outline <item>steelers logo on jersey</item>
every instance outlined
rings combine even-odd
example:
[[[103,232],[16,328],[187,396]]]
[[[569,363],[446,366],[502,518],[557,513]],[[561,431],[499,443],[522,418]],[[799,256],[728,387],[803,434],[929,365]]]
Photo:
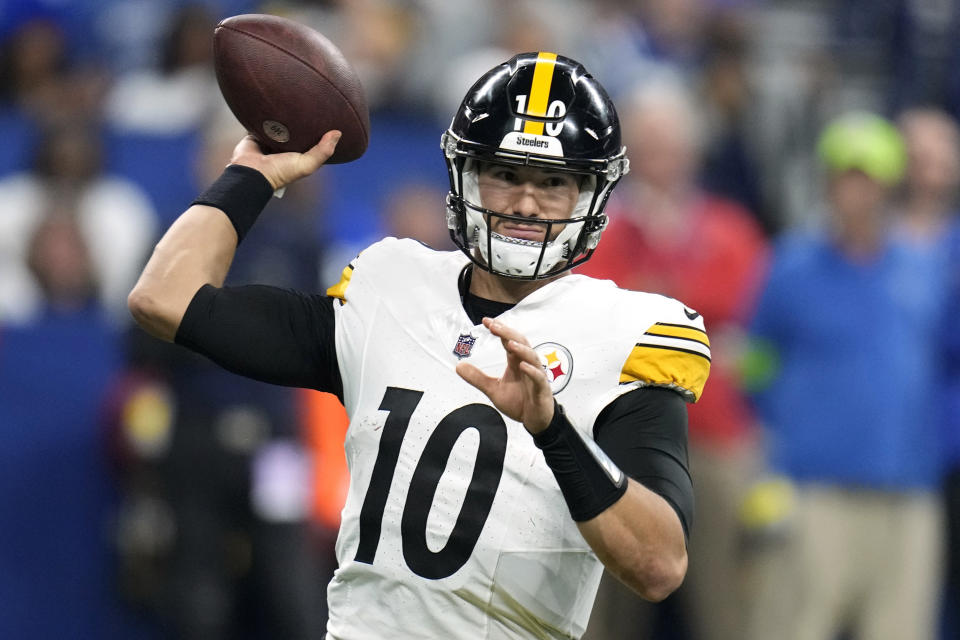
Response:
[[[569,382],[573,369],[573,359],[569,349],[557,343],[547,342],[534,347],[546,374],[553,394],[555,395],[564,389]]]

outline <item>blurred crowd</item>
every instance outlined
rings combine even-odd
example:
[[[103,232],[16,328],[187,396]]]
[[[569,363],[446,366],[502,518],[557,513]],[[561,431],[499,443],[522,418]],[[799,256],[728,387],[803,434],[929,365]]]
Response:
[[[362,160],[326,168],[275,199],[240,250],[228,280],[323,291],[359,249],[385,235],[413,237],[449,249],[442,205],[448,182],[438,139],[474,77],[519,51],[554,50],[582,61],[615,97],[632,166],[607,208],[612,219],[595,256],[580,271],[628,287],[677,297],[704,316],[712,344],[712,372],[702,401],[690,409],[690,457],[697,502],[687,581],[677,593],[654,607],[604,579],[587,640],[960,639],[960,339],[949,323],[960,310],[960,128],[960,4],[939,0],[315,0],[0,0],[0,569],[0,638],[321,638],[344,482],[343,410],[332,396],[253,383],[132,328],[125,299],[159,234],[223,168],[243,132],[223,103],[214,78],[211,42],[217,20],[240,13],[275,13],[304,22],[328,36],[357,68],[371,107],[371,143]]]

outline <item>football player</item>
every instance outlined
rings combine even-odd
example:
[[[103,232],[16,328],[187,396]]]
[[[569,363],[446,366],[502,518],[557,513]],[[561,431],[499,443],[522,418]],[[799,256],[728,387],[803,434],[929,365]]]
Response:
[[[130,296],[131,311],[145,330],[208,356],[230,370],[269,382],[331,391],[343,400],[351,419],[345,445],[351,480],[337,544],[339,567],[329,587],[328,638],[342,640],[377,638],[578,638],[586,626],[604,565],[645,599],[660,601],[680,585],[687,567],[686,540],[692,521],[692,489],[686,466],[686,403],[698,399],[709,371],[710,353],[702,317],[673,298],[618,289],[613,283],[570,273],[591,255],[605,227],[604,204],[628,166],[615,107],[600,84],[573,59],[547,52],[518,55],[482,76],[469,91],[441,141],[451,180],[445,221],[460,251],[438,252],[411,240],[385,239],[364,250],[324,295],[252,286],[222,287],[236,247],[275,190],[318,169],[334,150],[340,132],[330,131],[309,152],[264,155],[250,137],[240,142],[225,173],[176,221],[162,239]]]

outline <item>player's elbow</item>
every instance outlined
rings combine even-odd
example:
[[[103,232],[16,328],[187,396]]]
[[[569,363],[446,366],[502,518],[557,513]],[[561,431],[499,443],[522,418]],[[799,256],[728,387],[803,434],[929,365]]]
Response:
[[[653,602],[660,602],[676,590],[682,584],[687,568],[687,556],[685,552],[674,556],[666,555],[659,555],[639,562],[632,572],[630,585],[644,599]]]
[[[127,303],[132,316],[138,325],[153,336],[168,341],[173,341],[179,324],[180,317],[172,310],[171,305],[167,304],[149,286],[144,286],[142,282],[137,284],[128,296]]]

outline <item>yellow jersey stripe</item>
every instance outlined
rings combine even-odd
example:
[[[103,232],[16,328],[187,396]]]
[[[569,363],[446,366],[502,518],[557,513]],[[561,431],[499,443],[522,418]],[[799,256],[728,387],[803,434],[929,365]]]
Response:
[[[326,296],[333,297],[340,299],[342,302],[346,302],[345,296],[346,290],[350,282],[354,268],[352,264],[349,264],[343,269],[340,280],[337,284],[330,287],[326,290]]]
[[[699,341],[682,338],[663,337],[647,334],[637,342],[637,346],[642,346],[656,348],[667,348],[682,351],[687,351],[698,354],[709,360],[711,355],[710,347]]]
[[[697,351],[664,346],[657,346],[639,344],[633,348],[622,368],[619,380],[621,384],[633,382],[673,388],[679,390],[690,400],[695,401],[699,399],[709,374],[710,366],[709,357]]]
[[[547,112],[552,81],[557,54],[548,52],[539,52],[537,62],[535,66],[530,95],[526,110],[528,115],[544,117]],[[525,120],[523,132],[529,134],[542,135],[544,131],[544,123],[530,120]]]
[[[694,326],[681,324],[665,323],[658,322],[651,326],[647,333],[682,338],[687,338],[699,340],[707,344],[710,344],[705,331]]]
[[[674,338],[682,340],[687,340],[694,341],[709,347],[709,340],[705,332],[699,329],[682,325],[674,325],[657,323],[645,332],[645,335]]]

